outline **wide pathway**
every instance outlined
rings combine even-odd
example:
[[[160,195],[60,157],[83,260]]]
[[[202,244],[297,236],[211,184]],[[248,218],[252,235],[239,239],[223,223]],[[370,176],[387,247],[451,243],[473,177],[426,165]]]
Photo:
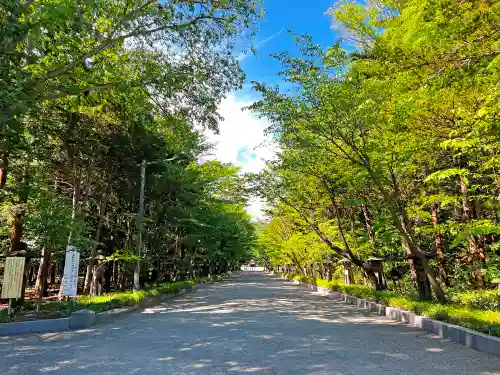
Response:
[[[187,374],[200,375],[223,374],[333,374],[448,374],[457,375],[500,374],[499,359],[407,327],[311,292],[303,287],[262,274],[249,273],[233,277],[225,282],[206,286],[185,296],[180,296],[162,305],[120,317],[107,325],[96,326],[89,330],[31,335],[0,337],[0,375],[47,374]]]

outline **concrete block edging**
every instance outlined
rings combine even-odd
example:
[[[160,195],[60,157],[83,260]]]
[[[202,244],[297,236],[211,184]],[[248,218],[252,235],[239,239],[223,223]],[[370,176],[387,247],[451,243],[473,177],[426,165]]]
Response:
[[[382,305],[375,302],[332,291],[328,289],[300,281],[287,278],[282,279],[294,281],[294,284],[300,284],[307,285],[309,289],[324,294],[333,298],[340,299],[347,304],[355,305],[363,309],[376,313],[381,316],[385,316],[391,319],[415,328],[421,329],[434,334],[438,336],[461,344],[476,350],[500,357],[500,338],[489,335],[463,327],[421,316],[405,310]]]
[[[191,287],[182,289],[174,294],[166,294],[155,297],[151,297],[146,299],[139,305],[129,307],[113,309],[108,311],[97,313],[87,310],[81,310],[73,312],[69,317],[65,318],[40,320],[6,323],[0,323],[0,335],[7,335],[27,333],[35,333],[65,331],[72,329],[86,329],[93,325],[107,322],[116,317],[147,307],[152,306],[159,303],[176,297],[185,294],[190,291],[202,288],[203,286],[213,284],[213,282],[202,282]]]

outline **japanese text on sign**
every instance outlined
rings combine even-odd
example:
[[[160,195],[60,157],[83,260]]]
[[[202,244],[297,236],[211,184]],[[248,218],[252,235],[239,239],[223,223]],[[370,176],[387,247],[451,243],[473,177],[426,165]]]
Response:
[[[4,277],[2,287],[2,292],[1,297],[5,299],[12,299],[21,297],[21,292],[23,281],[25,258],[23,257],[7,257],[6,260],[4,272]]]
[[[77,294],[78,275],[79,261],[80,253],[73,247],[68,247],[66,254],[65,265],[64,269],[62,295],[65,296],[76,296]]]

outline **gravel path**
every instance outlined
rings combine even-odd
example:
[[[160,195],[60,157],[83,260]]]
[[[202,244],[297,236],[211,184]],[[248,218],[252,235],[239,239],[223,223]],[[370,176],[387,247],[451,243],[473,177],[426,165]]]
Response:
[[[0,375],[48,374],[162,374],[210,375],[215,374],[326,374],[330,375],[359,374],[446,374],[459,375],[500,374],[500,361],[496,358],[404,326],[308,291],[303,287],[262,274],[245,273],[221,283],[213,284],[164,304],[118,318],[108,325],[96,326],[89,330],[31,335],[0,337]]]

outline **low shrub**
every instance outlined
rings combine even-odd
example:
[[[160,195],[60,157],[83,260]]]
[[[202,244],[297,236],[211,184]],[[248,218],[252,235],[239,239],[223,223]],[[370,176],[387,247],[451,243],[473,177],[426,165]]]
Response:
[[[338,281],[330,281],[297,275],[285,275],[287,277],[330,289],[330,290],[377,302],[386,306],[404,309],[413,313],[478,331],[484,333],[500,337],[500,313],[495,303],[495,294],[498,295],[498,291],[489,291],[457,293],[450,298],[450,303],[443,305],[436,302],[416,300],[414,296],[402,296],[390,291],[375,291],[372,287],[361,285],[346,285]],[[485,308],[478,308],[478,306],[489,306]]]
[[[462,291],[455,291],[451,290],[447,292],[449,300],[454,303],[472,308],[487,310],[500,311],[500,290],[484,290]]]
[[[197,284],[206,281],[218,281],[223,279],[219,276],[214,276],[211,278],[202,278],[195,280],[191,280],[160,284],[149,287],[139,291],[133,291],[109,293],[99,296],[81,296],[77,298],[75,303],[73,300],[65,301],[54,301],[42,303],[41,311],[52,312],[61,312],[62,315],[69,316],[73,310],[87,309],[96,312],[102,312],[118,308],[133,306],[142,304],[148,298],[179,293],[182,289],[190,289]],[[0,311],[0,323],[5,323],[10,321],[6,308]]]
[[[0,323],[6,323],[10,321],[9,317],[8,316],[8,311],[7,309],[3,309],[1,310],[0,311]]]

